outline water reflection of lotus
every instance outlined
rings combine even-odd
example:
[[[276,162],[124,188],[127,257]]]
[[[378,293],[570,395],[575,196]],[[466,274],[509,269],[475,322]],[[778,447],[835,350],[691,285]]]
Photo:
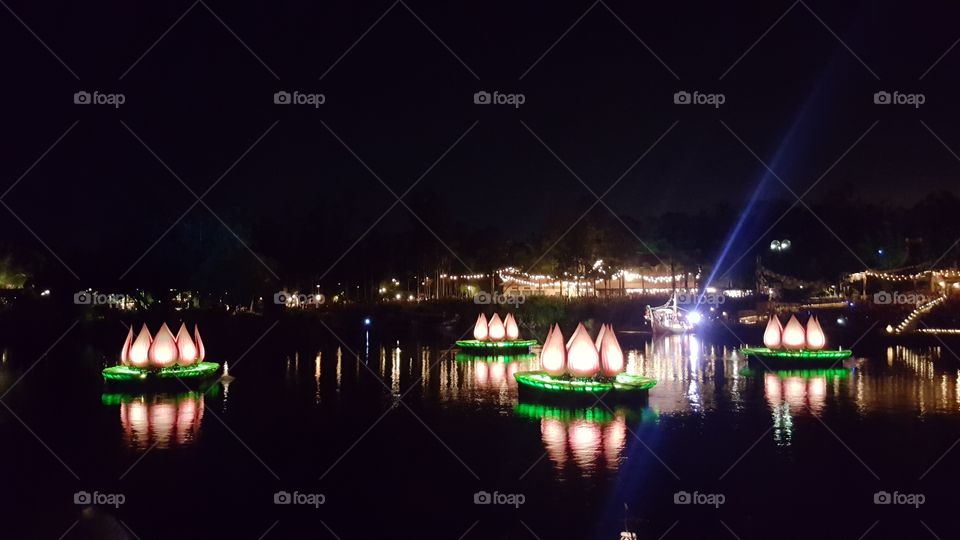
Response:
[[[149,395],[107,394],[102,395],[102,402],[107,405],[119,405],[121,423],[124,441],[133,449],[145,449],[153,447],[162,449],[192,444],[198,437],[204,410],[203,394],[199,392],[188,392],[179,394],[153,394]]]
[[[631,410],[620,408],[612,410],[605,408],[585,408],[575,409],[524,403],[519,403],[514,410],[518,416],[540,420],[542,442],[549,458],[561,469],[573,464],[584,474],[592,474],[601,466],[613,471],[617,470],[626,444],[628,431],[627,421],[635,416]],[[647,408],[639,416],[644,420],[654,419],[656,415]]]
[[[536,359],[537,355],[532,353],[526,354],[492,355],[480,355],[461,353],[457,353],[455,356],[457,362],[486,362],[505,363],[531,361]]]
[[[763,377],[763,390],[773,418],[773,438],[778,445],[792,445],[794,428],[793,417],[799,411],[806,409],[810,414],[819,415],[826,405],[828,385],[836,383],[851,376],[852,371],[844,368],[788,370],[755,370],[746,367],[739,372],[746,377]]]
[[[473,363],[473,382],[474,386],[482,388],[498,388],[506,385],[518,370],[518,363],[490,362],[481,362]]]

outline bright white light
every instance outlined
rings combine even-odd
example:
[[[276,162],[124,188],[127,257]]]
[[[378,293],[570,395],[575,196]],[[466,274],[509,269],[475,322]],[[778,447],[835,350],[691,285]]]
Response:
[[[47,289],[41,292],[41,296],[48,296],[50,295],[50,291],[51,290]]]
[[[699,312],[693,311],[694,312],[689,312],[686,316],[688,322],[694,325],[698,324],[702,321],[702,316]]]

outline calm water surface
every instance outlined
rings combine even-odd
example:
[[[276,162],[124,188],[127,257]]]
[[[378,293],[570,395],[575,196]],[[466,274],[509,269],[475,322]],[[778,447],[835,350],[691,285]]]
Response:
[[[959,533],[951,512],[956,503],[960,453],[949,451],[960,437],[960,367],[946,347],[861,347],[850,369],[776,373],[750,368],[729,343],[715,343],[692,336],[654,339],[647,335],[623,334],[629,371],[657,378],[647,407],[560,408],[518,402],[513,373],[536,367],[536,357],[474,359],[446,351],[447,343],[425,343],[363,333],[316,346],[268,341],[244,355],[245,345],[226,355],[234,379],[202,391],[161,394],[110,394],[103,391],[98,370],[116,355],[79,342],[63,344],[27,372],[42,350],[7,346],[0,369],[0,392],[5,393],[0,413],[6,538],[261,538],[618,538],[625,515],[642,538],[848,538],[951,538]],[[924,494],[922,506],[874,505],[875,491]],[[75,491],[125,496],[120,507],[74,505]],[[321,506],[274,505],[275,492],[324,495]],[[522,494],[523,505],[475,505],[474,493]],[[673,504],[676,492],[723,495],[720,506]]]

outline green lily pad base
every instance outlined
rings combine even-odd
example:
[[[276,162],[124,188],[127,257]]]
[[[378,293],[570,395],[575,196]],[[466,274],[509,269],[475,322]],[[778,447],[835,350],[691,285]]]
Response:
[[[470,340],[459,340],[455,343],[463,353],[479,355],[508,355],[529,353],[531,347],[539,343],[535,340],[490,341]]]
[[[220,368],[220,364],[212,362],[202,362],[186,367],[176,366],[158,369],[144,368],[122,365],[105,368],[102,372],[106,384],[115,385],[149,387],[161,386],[180,387],[184,384],[188,386],[193,386],[201,384],[216,374]]]
[[[839,363],[852,355],[852,350],[782,350],[763,348],[742,348],[738,351],[749,359],[753,359],[769,367],[794,367],[831,366]]]
[[[649,391],[657,382],[652,378],[623,373],[611,378],[577,378],[566,376],[552,376],[543,371],[518,372],[514,376],[517,381],[520,399],[533,401],[594,404],[601,400],[605,403],[629,401],[644,401],[648,397]]]

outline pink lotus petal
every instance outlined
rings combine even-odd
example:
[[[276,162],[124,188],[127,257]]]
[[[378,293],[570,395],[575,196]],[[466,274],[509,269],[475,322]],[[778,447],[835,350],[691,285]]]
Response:
[[[146,367],[149,361],[149,351],[152,341],[152,337],[145,323],[143,325],[137,337],[131,345],[127,355],[127,359],[132,366],[139,367]]]
[[[488,324],[485,316],[482,312],[478,317],[473,331],[474,339],[481,341],[484,341],[488,339]]]
[[[498,314],[494,313],[488,325],[488,333],[490,341],[502,341],[506,334],[505,328]]]
[[[196,363],[199,356],[199,352],[197,347],[191,338],[190,334],[183,322],[178,331],[176,338],[178,353],[177,363],[182,366],[188,366]]]

